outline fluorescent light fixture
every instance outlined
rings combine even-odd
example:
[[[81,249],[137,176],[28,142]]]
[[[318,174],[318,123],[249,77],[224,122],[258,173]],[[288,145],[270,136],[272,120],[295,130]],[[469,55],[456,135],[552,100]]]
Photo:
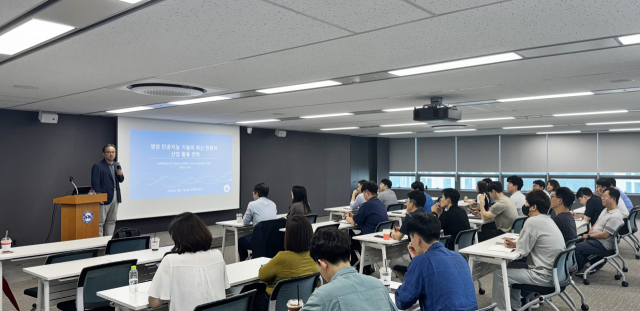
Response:
[[[632,35],[620,37],[618,37],[618,40],[625,45],[637,44],[640,43],[640,34],[635,34],[637,35]]]
[[[604,111],[588,112],[575,113],[559,114],[554,114],[551,116],[557,117],[576,116],[588,115],[605,114],[625,113],[630,112],[627,110],[612,110],[608,111]]]
[[[388,73],[398,76],[404,76],[427,73],[462,68],[502,62],[521,59],[523,58],[515,53],[511,52],[501,54],[478,57],[429,65],[404,69],[399,70],[389,71]]]
[[[408,123],[406,124],[390,124],[380,125],[380,127],[396,127],[413,126],[424,125],[428,123]]]
[[[538,132],[535,134],[568,134],[577,133],[581,133],[581,131],[558,131],[556,132]]]
[[[134,4],[143,0],[119,0],[125,2],[132,4]]]
[[[517,98],[499,99],[496,101],[501,102],[507,102],[524,101],[533,100],[546,99],[559,98],[570,97],[583,96],[594,95],[594,93],[592,92],[580,92],[576,93],[567,93],[563,94],[545,95],[538,96],[524,97]]]
[[[502,129],[521,129],[538,128],[549,128],[554,126],[552,125],[534,125],[530,126],[525,126],[507,127],[502,127]]]
[[[211,96],[213,97],[208,97],[192,99],[179,101],[171,102],[169,102],[169,104],[178,105],[187,105],[200,103],[218,101],[231,99],[230,97],[220,96]]]
[[[333,117],[346,116],[355,115],[352,113],[337,113],[335,114],[316,115],[306,116],[302,116],[299,118],[306,119],[318,118]]]
[[[0,36],[0,54],[12,55],[32,47],[56,37],[74,29],[75,28],[71,26],[45,21],[36,19],[32,19],[19,26],[1,35]]]
[[[457,129],[455,130],[437,130],[433,131],[436,133],[453,132],[464,132],[471,131],[475,131],[478,129]]]
[[[609,131],[615,132],[622,131],[640,131],[640,128],[628,128],[626,129],[610,129]]]
[[[346,130],[359,129],[359,127],[344,127],[340,128],[331,128],[319,129],[322,131],[333,131]]]
[[[460,120],[456,121],[458,122],[476,122],[489,121],[508,120],[515,119],[515,117],[499,117],[497,118],[476,119]]]
[[[381,111],[386,112],[392,112],[405,111],[414,110],[416,108],[421,108],[419,107],[406,107],[404,108],[400,108],[384,109]]]
[[[620,121],[616,122],[607,122],[591,123],[587,123],[585,124],[589,126],[598,125],[606,125],[625,124],[635,124],[640,123],[640,121]]]
[[[106,113],[116,114],[119,113],[124,113],[140,111],[149,110],[153,109],[152,107],[146,106],[139,106],[137,107],[125,108],[121,109],[106,111]]]
[[[258,123],[273,122],[282,121],[278,119],[262,119],[264,120],[260,120],[242,121],[236,122],[236,124],[247,124]]]
[[[323,81],[301,84],[293,85],[266,89],[256,90],[256,92],[268,94],[272,94],[286,92],[297,91],[302,90],[319,88],[338,85],[341,85],[342,83],[330,80],[325,80],[327,81]]]
[[[384,135],[382,136],[391,135],[397,135],[408,134],[412,134],[415,132],[392,132],[388,133],[379,133],[379,135]]]

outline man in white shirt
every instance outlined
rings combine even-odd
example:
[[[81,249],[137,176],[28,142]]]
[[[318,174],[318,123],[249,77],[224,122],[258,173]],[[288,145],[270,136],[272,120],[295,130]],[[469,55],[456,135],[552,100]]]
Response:
[[[243,220],[244,225],[248,225],[252,223],[254,227],[261,221],[277,219],[277,209],[275,203],[267,198],[270,189],[262,182],[254,187],[253,196],[254,201],[250,202],[244,215]],[[238,249],[240,260],[243,261],[248,257],[248,250],[251,249],[252,234],[238,239]]]
[[[508,181],[507,190],[511,195],[510,198],[514,203],[518,212],[518,216],[521,217],[526,216],[522,211],[522,207],[524,206],[526,199],[524,195],[521,191],[523,185],[523,181],[521,177],[515,176],[511,176],[506,180]]]
[[[605,191],[606,190],[613,187],[613,186],[609,178],[601,178],[596,181],[596,190],[595,194],[600,197],[602,198],[603,195]],[[628,217],[629,213],[629,211],[626,206],[624,202],[624,200],[618,200],[617,203],[618,209],[619,207],[620,212],[624,217]],[[604,206],[604,202],[603,200],[603,204]]]
[[[350,203],[350,207],[352,210],[356,210],[360,208],[366,201],[363,194],[361,189],[363,184],[367,182],[367,180],[360,180],[359,182],[358,180],[358,185],[357,189],[353,191]]]
[[[533,180],[532,190],[540,190],[542,191],[550,197],[550,193],[545,189],[545,182],[542,180],[535,180],[534,182]]]

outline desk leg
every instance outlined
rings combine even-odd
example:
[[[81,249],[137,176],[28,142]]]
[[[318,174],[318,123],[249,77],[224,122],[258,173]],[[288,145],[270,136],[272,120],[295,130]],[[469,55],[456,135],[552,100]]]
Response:
[[[3,284],[2,280],[3,276],[2,270],[3,270],[2,266],[2,262],[0,259],[0,295],[3,295]],[[2,311],[2,296],[0,296],[0,311]]]
[[[469,266],[471,273],[473,279],[473,274],[474,258],[476,258],[472,255],[469,255],[469,259],[468,260]]]
[[[238,239],[238,229],[234,227],[233,229],[235,238],[235,251],[236,263],[239,262],[240,262],[239,256]]]
[[[380,267],[385,266],[386,266],[387,262],[386,249],[386,245],[382,245],[382,250],[381,248],[382,255],[383,265]]]
[[[365,260],[365,245],[364,241],[361,241],[361,253],[360,262],[359,273],[361,274],[363,273],[363,269]]]
[[[43,300],[44,310],[46,311],[50,311],[50,294],[49,281],[43,280]]]
[[[223,232],[222,243],[222,247],[221,252],[224,260],[225,247],[226,245],[226,235],[227,229],[224,225],[223,227]]]
[[[474,236],[475,244],[478,244],[479,243],[478,238],[478,232],[476,232],[476,234]]]
[[[511,308],[510,297],[510,293],[508,281],[507,270],[507,262],[504,260],[502,260],[501,263],[502,272],[503,284],[504,295],[506,304],[505,303],[506,309],[507,310],[512,310]],[[499,290],[497,289],[492,289],[495,290]]]
[[[35,309],[39,311],[42,310],[43,302],[42,304],[43,290],[43,284],[41,279],[39,278],[38,278],[37,297],[36,306],[38,307]]]

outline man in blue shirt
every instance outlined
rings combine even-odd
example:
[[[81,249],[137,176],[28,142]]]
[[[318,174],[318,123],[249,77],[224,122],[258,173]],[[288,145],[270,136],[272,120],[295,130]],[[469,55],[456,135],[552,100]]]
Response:
[[[457,253],[449,250],[443,245],[439,241],[441,227],[438,218],[432,214],[419,214],[412,217],[407,223],[407,231],[412,240],[408,246],[409,252],[413,259],[409,266],[402,285],[395,291],[395,301],[398,309],[409,309],[419,300],[421,310],[438,311],[472,311],[477,310],[477,302],[473,282],[467,261]]]
[[[362,185],[368,181],[365,180],[360,180],[358,183],[358,187],[357,189],[353,191],[350,204],[350,208],[353,210],[356,210],[360,208],[366,201],[362,193]]]
[[[630,211],[634,208],[633,204],[625,192],[616,185],[617,184],[616,179],[611,177],[611,178],[608,179],[610,180],[612,187],[613,187],[620,192],[620,200],[622,200],[628,211]]]
[[[277,209],[275,203],[267,198],[270,189],[263,183],[255,185],[253,192],[253,201],[248,204],[247,210],[243,218],[244,225],[248,225],[252,223],[254,227],[261,221],[277,219]],[[252,234],[238,239],[238,249],[240,260],[243,261],[248,257],[248,250],[251,249],[252,239]]]
[[[425,200],[424,192],[417,190],[412,190],[407,195],[407,212],[401,227],[395,227],[390,237],[399,241],[403,239],[407,232],[406,226],[408,221],[412,216],[425,213],[426,212],[424,208]],[[406,272],[411,259],[407,254],[406,256],[394,258],[390,264],[398,278],[402,281]],[[411,240],[409,236],[409,241]]]
[[[431,209],[434,204],[434,202],[430,195],[426,193],[426,187],[422,182],[418,181],[415,182],[411,184],[411,189],[413,190],[417,190],[424,193],[426,201],[425,200],[424,209],[425,211],[429,212],[433,211]]]

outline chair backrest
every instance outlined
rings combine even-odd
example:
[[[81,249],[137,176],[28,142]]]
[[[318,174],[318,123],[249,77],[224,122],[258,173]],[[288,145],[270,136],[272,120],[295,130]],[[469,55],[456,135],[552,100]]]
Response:
[[[296,299],[298,292],[298,286],[300,298],[305,304],[315,289],[316,280],[320,274],[317,272],[315,273],[310,275],[294,278],[279,281],[275,285],[270,298],[271,302],[275,302],[275,311],[287,311],[287,302],[291,299]]]
[[[558,293],[560,291],[560,287],[565,287],[570,284],[571,280],[571,275],[569,270],[567,266],[567,259],[575,252],[575,248],[574,248],[561,252],[557,255],[552,268],[553,276],[553,283]]]
[[[48,256],[46,260],[45,265],[65,262],[77,260],[90,258],[97,257],[98,249],[94,249],[92,250],[84,250],[64,253]]]
[[[316,223],[317,221],[318,214],[306,214],[308,215],[305,215],[309,220],[311,223]]]
[[[465,230],[459,232],[455,239],[454,244],[454,248],[456,252],[460,250],[469,246],[473,245],[475,241],[475,235],[477,234],[478,228],[474,228]]]
[[[390,204],[387,208],[387,210],[388,212],[393,211],[397,211],[402,210],[402,208],[404,204],[400,203],[396,204]]]
[[[556,217],[556,213],[555,210],[554,210],[550,208],[549,209],[547,213],[548,216],[549,214],[550,218],[554,218]]]
[[[330,228],[334,228],[338,229],[340,225],[340,223],[337,223],[328,225],[324,226],[321,226],[316,228],[316,232],[320,231],[321,230],[325,230]]]
[[[445,235],[440,237],[439,242],[443,244],[446,248],[448,244],[448,243],[451,238],[451,235]]]
[[[484,308],[477,310],[480,311],[492,311],[497,307],[497,303],[495,303],[491,304],[491,305]]]
[[[639,229],[638,228],[636,221],[637,216],[640,211],[640,209],[636,207],[630,211],[628,218],[629,220],[629,228],[630,232],[635,232]]]
[[[286,228],[286,219],[282,218],[277,219],[262,221],[254,227],[252,239],[252,258],[265,257],[273,258],[279,251],[284,251],[284,240],[285,232],[278,231],[282,228]]]
[[[194,311],[244,311],[249,310],[253,300],[258,290],[252,290],[247,292],[232,296],[228,298],[200,305],[195,307]]]
[[[525,222],[528,217],[522,217],[515,219],[512,225],[512,227],[511,232],[514,233],[519,234],[523,227]]]
[[[141,250],[149,249],[150,243],[150,236],[140,236],[136,237],[132,237],[115,239],[109,240],[106,249],[105,254],[108,255],[123,253]]]
[[[575,250],[567,259],[567,267],[569,271],[570,274],[577,272],[578,268],[577,261],[575,257]],[[581,241],[582,241],[582,237],[578,237],[578,238],[571,240],[567,241],[566,244],[566,248],[567,250],[572,249],[574,249],[576,244]]]
[[[138,259],[132,259],[121,261],[108,263],[84,268],[81,272],[77,283],[76,304],[76,310],[92,309],[107,306],[111,303],[108,300],[101,298],[96,295],[97,292],[129,285],[129,273],[131,266],[136,265]]]
[[[123,238],[140,236],[140,232],[136,229],[131,228],[127,227],[124,227],[119,229],[113,234],[112,239],[116,239]]]
[[[380,222],[377,226],[375,232],[381,232],[385,229],[391,229],[392,231],[393,227],[394,221],[383,221],[385,222]]]

